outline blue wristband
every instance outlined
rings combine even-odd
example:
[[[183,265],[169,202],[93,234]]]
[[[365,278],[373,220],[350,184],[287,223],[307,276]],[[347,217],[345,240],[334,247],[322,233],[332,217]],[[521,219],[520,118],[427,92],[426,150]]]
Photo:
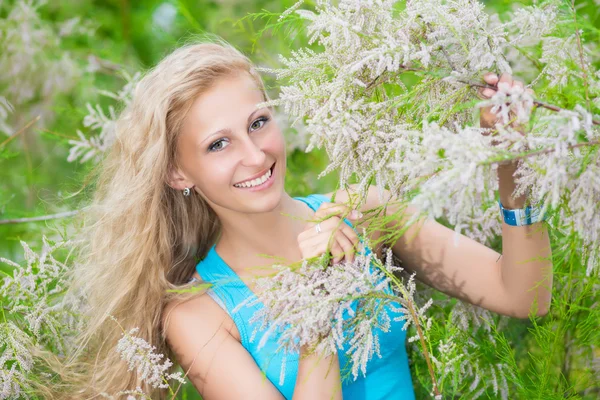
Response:
[[[547,214],[541,215],[540,208],[527,206],[525,209],[508,209],[504,208],[499,199],[498,202],[504,222],[509,225],[514,226],[521,226],[530,225],[540,221],[545,221],[547,218]]]

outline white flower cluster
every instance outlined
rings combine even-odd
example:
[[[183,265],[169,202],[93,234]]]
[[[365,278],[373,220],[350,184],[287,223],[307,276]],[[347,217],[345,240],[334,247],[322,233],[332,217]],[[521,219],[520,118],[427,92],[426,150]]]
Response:
[[[19,0],[12,2],[0,2],[0,12],[3,16],[0,20],[0,70],[4,72],[0,76],[0,88],[4,94],[19,111],[18,119],[0,129],[6,133],[11,134],[35,116],[41,116],[41,123],[49,122],[53,116],[54,108],[51,104],[57,94],[68,92],[73,88],[82,72],[75,59],[70,52],[62,50],[63,39],[70,36],[91,34],[92,29],[77,18],[59,22],[51,22],[40,18],[39,8],[45,5],[45,0]],[[27,116],[26,107],[31,111]]]
[[[168,358],[161,362],[165,354],[158,354],[154,352],[156,347],[151,345],[142,338],[135,336],[140,328],[133,328],[128,332],[124,332],[116,347],[116,351],[120,353],[122,359],[128,363],[129,367],[129,371],[136,369],[140,379],[155,388],[169,388],[168,380],[175,380],[181,383],[186,383],[180,371],[169,375],[165,373],[173,364]]]
[[[490,389],[498,399],[509,400],[508,378],[514,380],[515,376],[509,365],[501,362],[490,363],[482,360],[479,353],[489,351],[496,351],[496,342],[493,330],[500,330],[507,322],[507,317],[495,317],[488,311],[479,307],[458,301],[452,309],[451,315],[448,321],[448,335],[443,339],[439,341],[431,356],[432,361],[435,366],[438,382],[452,381],[459,377],[462,383],[459,398],[478,399]],[[489,348],[482,351],[482,343]],[[470,382],[467,387],[464,382]]]
[[[0,302],[2,309],[0,313],[4,318],[0,325],[0,399],[24,397],[28,398],[25,392],[31,388],[32,377],[27,375],[32,371],[34,362],[33,349],[38,346],[53,351],[58,355],[66,355],[73,344],[76,332],[81,328],[83,321],[80,315],[84,306],[83,298],[75,295],[64,296],[68,283],[68,265],[57,260],[53,254],[57,250],[69,247],[74,241],[61,241],[54,243],[42,235],[42,248],[39,254],[33,251],[27,243],[21,241],[24,251],[24,257],[26,265],[22,266],[13,261],[0,257],[0,261],[12,267],[12,271],[4,276],[0,282]]]
[[[56,337],[67,338],[68,329],[76,329],[77,322],[72,317],[73,312],[79,311],[68,308],[67,302],[72,300],[65,297],[59,302],[51,300],[65,291],[68,284],[66,273],[69,267],[55,258],[52,253],[58,249],[67,247],[73,243],[72,241],[63,241],[52,244],[44,235],[42,239],[43,245],[40,255],[32,251],[28,244],[21,241],[24,250],[25,266],[21,266],[13,261],[0,257],[0,261],[14,267],[12,274],[3,278],[0,287],[0,298],[3,304],[4,312],[16,315],[21,315],[27,323],[27,327],[37,341],[42,342],[55,343],[58,347],[58,351],[62,353],[66,350],[63,346],[66,341],[55,341]]]
[[[0,350],[2,351],[0,357],[0,399],[12,399],[23,398],[28,399],[31,397],[27,393],[31,388],[28,374],[32,372],[34,361],[31,352],[32,343],[30,337],[11,321],[0,323]]]
[[[498,90],[489,100],[480,102],[477,106],[480,108],[492,105],[491,112],[498,116],[502,124],[506,125],[511,122],[513,112],[516,116],[516,122],[521,124],[529,121],[533,106],[534,98],[523,87],[517,86],[511,87],[505,82],[498,83]]]
[[[315,11],[298,9],[294,11],[308,21],[307,34],[311,42],[318,42],[322,50],[300,49],[291,52],[291,57],[281,57],[283,69],[260,69],[274,74],[282,81],[280,98],[263,104],[282,105],[286,112],[305,123],[310,136],[307,152],[316,147],[325,147],[331,163],[318,177],[338,169],[343,188],[354,174],[359,180],[359,192],[364,194],[373,179],[382,193],[385,186],[398,198],[410,193],[412,204],[430,217],[446,216],[459,232],[484,243],[500,233],[501,225],[495,193],[498,188],[497,163],[521,159],[515,176],[519,182],[513,196],[528,192],[531,203],[542,203],[544,212],[560,208],[559,198],[570,195],[570,215],[556,220],[556,229],[570,229],[574,220],[587,229],[582,234],[590,249],[600,236],[600,202],[596,201],[600,184],[591,178],[600,167],[600,159],[591,156],[592,144],[600,141],[600,128],[592,124],[593,114],[580,106],[558,112],[541,110],[531,119],[534,101],[527,88],[500,87],[495,96],[477,106],[491,106],[500,118],[496,135],[483,136],[484,131],[473,123],[476,113],[476,89],[471,83],[480,83],[485,70],[514,73],[505,56],[508,51],[542,44],[544,68],[538,78],[557,75],[566,64],[572,72],[582,58],[587,72],[587,88],[591,103],[597,103],[596,93],[600,94],[600,73],[594,70],[590,50],[584,46],[581,55],[575,42],[553,41],[551,34],[559,35],[557,28],[560,16],[555,1],[547,1],[537,6],[516,8],[507,16],[487,15],[481,2],[469,0],[425,0],[404,2],[377,0],[368,1],[342,0],[336,3],[317,1]],[[514,114],[519,123],[530,122],[526,136],[505,125]],[[588,253],[588,274],[598,267],[600,256],[591,249]],[[418,82],[407,86],[405,75],[410,79]],[[581,70],[572,75],[583,80]]]
[[[402,269],[392,265],[391,249],[387,254],[386,262],[383,266],[372,252],[367,254],[364,247],[357,253],[354,262],[343,262],[335,265],[324,267],[318,263],[312,264],[305,260],[297,270],[284,266],[276,266],[281,270],[273,277],[256,279],[257,298],[248,300],[238,305],[236,309],[257,304],[264,304],[249,321],[256,324],[250,340],[255,340],[257,333],[263,332],[258,345],[261,349],[274,332],[279,332],[278,343],[281,351],[299,353],[302,346],[307,346],[319,354],[331,355],[348,345],[347,352],[354,380],[360,371],[365,375],[368,362],[376,354],[380,356],[378,331],[389,332],[391,319],[406,320],[403,330],[413,322],[408,303],[413,300],[414,284],[401,289],[402,295],[387,294],[383,291],[390,283],[389,275]],[[415,311],[421,318],[425,309]],[[388,305],[391,315],[381,306]],[[396,301],[401,306],[393,306]]]
[[[115,125],[118,117],[113,106],[109,106],[108,115],[98,104],[94,106],[88,103],[86,106],[88,110],[88,115],[84,116],[83,125],[93,131],[97,131],[96,134],[88,138],[78,129],[77,134],[80,140],[69,140],[71,147],[66,161],[72,162],[78,159],[81,164],[89,160],[97,161],[108,148],[114,143],[115,137]],[[142,75],[138,72],[132,76],[123,70],[123,75],[127,83],[118,93],[101,90],[98,92],[103,95],[114,99],[126,106],[131,102],[135,86]]]

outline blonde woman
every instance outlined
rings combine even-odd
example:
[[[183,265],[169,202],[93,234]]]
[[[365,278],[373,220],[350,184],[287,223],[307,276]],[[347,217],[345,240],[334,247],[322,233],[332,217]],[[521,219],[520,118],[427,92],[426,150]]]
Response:
[[[286,157],[284,137],[275,120],[273,109],[255,106],[268,99],[262,80],[247,57],[226,43],[219,41],[180,47],[147,73],[137,86],[131,105],[122,113],[116,129],[116,141],[102,165],[87,232],[90,245],[81,253],[86,257],[76,271],[75,286],[87,291],[90,303],[89,323],[79,342],[88,351],[79,371],[80,384],[73,389],[73,398],[90,398],[101,392],[110,394],[139,386],[154,398],[164,398],[168,394],[136,379],[114,348],[123,331],[107,315],[112,315],[125,330],[139,327],[138,335],[178,362],[205,400],[252,399],[414,399],[401,322],[392,323],[391,331],[380,336],[383,358],[374,358],[369,364],[367,376],[341,383],[340,370],[346,355],[328,356],[298,354],[284,359],[274,352],[274,341],[259,350],[249,338],[251,309],[233,310],[238,303],[254,293],[255,266],[268,264],[260,254],[267,254],[290,263],[325,253],[332,235],[334,262],[353,259],[358,237],[354,227],[366,225],[360,214],[343,205],[349,194],[338,192],[337,203],[331,203],[331,193],[292,198],[285,192]],[[548,238],[544,232],[525,235],[527,227],[512,227],[503,263],[496,252],[462,236],[457,247],[452,246],[453,232],[432,220],[409,231],[393,248],[408,269],[416,271],[420,279],[444,291],[499,313],[525,318],[534,300],[543,314],[550,301],[551,275],[543,273],[544,261],[518,264],[533,255],[548,256]],[[167,290],[186,288],[201,282],[215,284],[206,294],[175,295]],[[377,192],[371,191],[362,211],[379,206]],[[457,285],[443,286],[449,280]]]

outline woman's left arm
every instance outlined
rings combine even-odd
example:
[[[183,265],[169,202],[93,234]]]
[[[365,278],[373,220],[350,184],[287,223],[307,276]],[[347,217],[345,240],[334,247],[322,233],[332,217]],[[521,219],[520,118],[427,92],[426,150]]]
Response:
[[[540,316],[546,314],[550,305],[552,285],[552,267],[550,242],[544,221],[525,226],[515,227],[502,222],[502,254],[462,234],[455,239],[456,232],[432,219],[421,218],[405,230],[392,246],[392,251],[401,260],[401,266],[409,272],[414,272],[419,280],[449,295],[498,313],[519,318],[528,318],[530,312]],[[371,187],[362,212],[387,204],[386,214],[399,216],[388,221],[386,227],[388,232],[402,229],[413,214],[419,211],[413,206],[401,206],[390,198],[390,193],[386,190],[386,200],[380,202],[377,187]],[[509,175],[509,169],[503,169],[501,173],[501,200],[507,209],[519,204],[506,198],[510,196],[510,183],[504,174]]]
[[[460,234],[455,242],[455,232],[432,219],[422,219],[410,226],[392,247],[392,251],[401,261],[405,269],[416,272],[417,278],[435,288],[450,295],[498,313],[520,318],[527,318],[530,314],[543,315],[548,312],[552,294],[553,267],[548,232],[544,221],[524,226],[511,226],[502,221],[502,255],[478,242]],[[513,163],[498,166],[500,200],[506,209],[524,208],[525,197],[510,198],[515,186],[513,175],[517,164]],[[387,204],[388,214],[398,212],[399,203],[390,202],[390,193],[386,190],[386,199],[380,202],[376,187],[371,187],[363,211]],[[388,232],[402,228],[411,216],[419,210],[411,206],[402,210],[400,220],[391,220],[386,226]],[[504,74],[499,78],[493,74],[487,74],[484,79],[491,84],[506,82],[512,85],[523,85],[518,81],[513,81],[510,75]],[[482,110],[481,121],[483,126],[493,123],[489,108]],[[489,97],[491,89],[485,89],[482,94]]]
[[[541,221],[531,225],[519,226],[511,226],[502,221],[502,243],[501,274],[502,282],[509,295],[518,298],[521,303],[531,306],[536,305],[535,314],[540,315],[546,314],[550,306],[552,294],[553,273],[552,256],[549,237],[547,229],[547,223]],[[505,164],[498,167],[500,201],[505,208],[510,209],[525,208],[525,195],[515,199],[511,198],[515,185],[513,175],[517,167],[516,164]],[[528,317],[525,313],[522,317]],[[530,310],[521,310],[526,312]]]

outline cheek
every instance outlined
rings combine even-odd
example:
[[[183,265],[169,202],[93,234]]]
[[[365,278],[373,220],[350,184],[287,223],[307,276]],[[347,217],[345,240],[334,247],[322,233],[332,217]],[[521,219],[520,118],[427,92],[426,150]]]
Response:
[[[279,129],[275,129],[269,133],[261,147],[262,147],[263,151],[275,154],[285,153],[285,139],[283,135]]]
[[[221,158],[220,162],[211,162],[210,165],[205,165],[200,175],[199,182],[203,182],[200,184],[205,187],[210,187],[221,186],[225,183],[229,182],[232,178],[234,170],[233,165],[227,159]]]

